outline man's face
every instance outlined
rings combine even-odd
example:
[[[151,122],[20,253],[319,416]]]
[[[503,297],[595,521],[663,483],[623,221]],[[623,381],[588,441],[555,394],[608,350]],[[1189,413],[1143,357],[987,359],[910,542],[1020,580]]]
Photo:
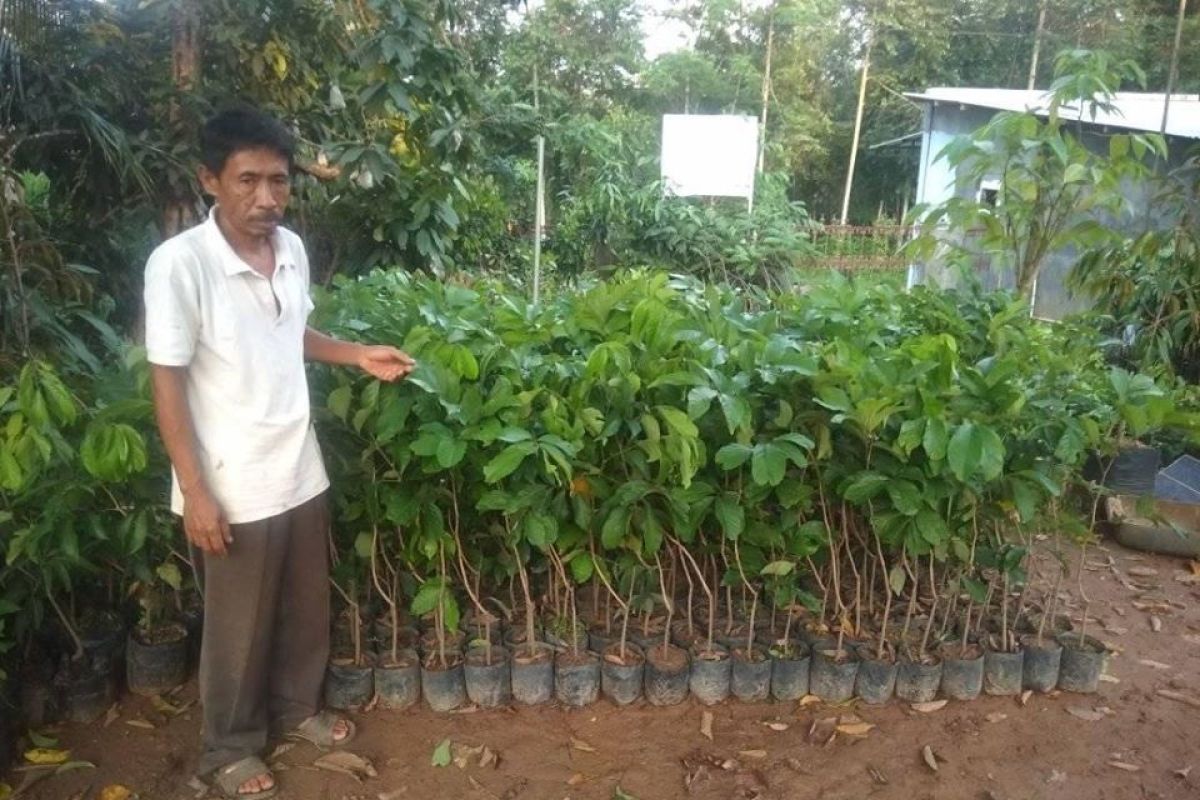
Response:
[[[202,165],[198,171],[203,189],[215,198],[220,207],[221,222],[236,232],[248,236],[270,236],[281,221],[290,197],[290,177],[288,160],[272,149],[257,148],[236,151],[229,156],[218,175]]]

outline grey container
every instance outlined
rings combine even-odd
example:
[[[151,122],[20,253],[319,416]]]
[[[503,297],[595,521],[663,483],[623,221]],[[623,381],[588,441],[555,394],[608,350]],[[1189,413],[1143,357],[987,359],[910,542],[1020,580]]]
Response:
[[[438,712],[445,712],[458,708],[467,702],[463,663],[460,655],[455,662],[443,669],[434,669],[427,663],[422,665],[421,676],[422,694],[430,708]]]
[[[661,645],[647,652],[644,673],[644,694],[649,703],[656,706],[666,706],[679,704],[687,697],[690,677],[690,665],[687,651],[674,646],[668,647],[669,657],[663,657]]]
[[[849,645],[844,645],[841,651],[836,651],[836,642],[821,640],[813,645],[813,652],[810,670],[810,693],[827,702],[842,702],[851,698],[854,694],[856,678],[860,664]]]
[[[875,652],[873,647],[865,646],[859,649],[859,664],[855,679],[854,694],[867,704],[882,704],[890,700],[894,693],[897,675],[897,665],[895,660],[880,659],[874,658]]]
[[[929,702],[937,697],[942,678],[942,661],[935,657],[927,657],[926,661],[906,659],[902,657],[897,664],[897,674],[895,692],[896,698],[909,702]]]
[[[714,644],[711,650],[706,647],[693,649],[690,675],[688,685],[692,695],[700,702],[706,705],[713,705],[724,700],[729,696],[732,671],[732,662],[729,652],[722,646]]]
[[[796,701],[809,693],[810,655],[810,647],[806,642],[792,642],[789,648],[772,648],[771,694],[777,701]]]
[[[409,648],[397,652],[397,658],[393,661],[388,654],[379,658],[379,662],[374,671],[375,690],[382,708],[396,710],[402,710],[413,706],[421,697],[420,662],[415,649]]]
[[[599,697],[601,678],[600,660],[597,654],[585,650],[576,652],[567,651],[558,653],[555,660],[555,695],[558,700],[567,706],[582,707],[595,702]]]
[[[535,643],[531,653],[529,648],[519,647],[513,650],[511,669],[512,691],[513,698],[517,703],[525,705],[537,705],[549,702],[554,692],[554,653],[546,644]]]
[[[771,680],[773,663],[765,648],[756,644],[752,651],[752,658],[747,658],[745,651],[735,650],[732,655],[732,667],[730,681],[730,690],[733,696],[744,702],[762,702],[770,696]]]
[[[472,702],[483,708],[500,708],[508,705],[512,699],[511,667],[508,650],[500,645],[492,645],[490,651],[486,646],[468,649],[464,667],[464,676],[467,695]]]
[[[1098,640],[1092,637],[1085,637],[1081,645],[1079,635],[1071,633],[1059,637],[1058,641],[1063,647],[1061,656],[1058,688],[1065,691],[1081,693],[1093,693],[1097,691],[1100,676],[1103,672],[1108,656],[1107,648]]]
[[[1053,639],[1045,639],[1039,644],[1034,636],[1024,639],[1024,654],[1022,683],[1024,688],[1044,693],[1052,691],[1058,683],[1063,646]]]
[[[1021,694],[1023,685],[1024,661],[1024,650],[1015,652],[987,650],[984,656],[984,666],[983,689],[984,693],[993,696],[1009,696]]]
[[[622,706],[631,704],[641,696],[645,671],[645,658],[643,652],[636,645],[626,644],[624,663],[613,660],[619,657],[619,644],[611,646],[605,651],[601,661],[601,693],[612,702]]]
[[[959,700],[973,700],[982,692],[984,661],[982,652],[973,657],[967,656],[943,657],[941,689],[943,694],[949,698]]]

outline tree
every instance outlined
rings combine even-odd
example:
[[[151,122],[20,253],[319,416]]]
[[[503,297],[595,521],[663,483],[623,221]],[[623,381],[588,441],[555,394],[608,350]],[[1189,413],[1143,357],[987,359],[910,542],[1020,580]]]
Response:
[[[1063,112],[1076,107],[1083,116],[1113,109],[1114,88],[1129,80],[1145,80],[1133,62],[1117,62],[1105,53],[1078,50],[1062,52],[1056,60],[1056,75],[1045,120],[1031,112],[1002,112],[973,134],[956,139],[940,154],[955,170],[959,185],[976,188],[985,179],[997,179],[999,188],[994,202],[971,194],[953,197],[933,209],[915,208],[922,230],[912,251],[927,258],[940,246],[950,247],[952,259],[969,266],[982,256],[995,268],[1012,275],[1017,295],[1030,300],[1041,267],[1050,254],[1073,248],[1077,252],[1112,242],[1118,235],[1106,219],[1116,219],[1131,208],[1123,187],[1147,179],[1151,172],[1146,156],[1166,157],[1166,146],[1161,136],[1146,134],[1121,134],[1110,136],[1108,153],[1096,153],[1082,142],[1081,119],[1064,118]]]

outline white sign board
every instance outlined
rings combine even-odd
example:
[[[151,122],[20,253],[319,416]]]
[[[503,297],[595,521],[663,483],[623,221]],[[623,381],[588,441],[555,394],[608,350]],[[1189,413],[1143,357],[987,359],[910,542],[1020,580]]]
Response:
[[[679,196],[716,196],[753,197],[758,141],[758,120],[751,116],[719,115],[663,115],[661,170],[666,192]]]

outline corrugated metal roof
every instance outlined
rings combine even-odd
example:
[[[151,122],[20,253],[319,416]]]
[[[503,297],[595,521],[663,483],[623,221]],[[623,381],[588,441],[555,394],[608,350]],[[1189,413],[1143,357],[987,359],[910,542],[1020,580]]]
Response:
[[[949,103],[1000,110],[1023,112],[1030,111],[1045,116],[1051,97],[1044,90],[1030,90],[986,88],[933,87],[923,92],[906,93],[907,97],[919,101],[935,103]],[[1110,112],[1098,111],[1094,120],[1088,112],[1073,108],[1064,108],[1061,113],[1064,118],[1081,119],[1085,124],[1149,132],[1159,132],[1161,124],[1165,95],[1152,93],[1118,93],[1112,103],[1117,107]],[[1173,136],[1200,140],[1200,95],[1173,94],[1170,103],[1166,133]]]

